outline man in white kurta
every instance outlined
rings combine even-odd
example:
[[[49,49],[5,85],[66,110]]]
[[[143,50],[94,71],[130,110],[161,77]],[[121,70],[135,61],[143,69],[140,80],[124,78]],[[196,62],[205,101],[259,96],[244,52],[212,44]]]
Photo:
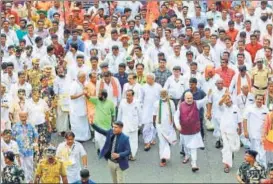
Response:
[[[254,150],[258,152],[257,161],[262,165],[267,168],[266,159],[266,153],[263,147],[262,142],[262,138],[263,124],[265,120],[266,115],[268,112],[267,106],[263,105],[264,97],[263,95],[257,95],[255,98],[255,104],[252,105],[247,107],[243,115],[243,122],[244,134],[246,138],[249,138],[250,142],[250,149]]]
[[[70,79],[65,73],[64,68],[60,67],[57,69],[57,73],[58,75],[55,80],[53,84],[54,93],[55,93],[58,98],[57,112],[56,115],[57,115],[56,120],[56,126],[57,130],[59,133],[68,131],[69,129],[69,95],[70,85],[72,81]]]
[[[126,91],[131,89],[132,90],[134,91],[134,100],[140,101],[141,89],[141,85],[136,81],[137,77],[136,74],[132,73],[128,74],[128,82],[124,84],[123,89],[123,91],[122,98],[126,98]]]
[[[147,151],[150,149],[151,143],[154,144],[155,132],[154,126],[153,123],[153,110],[154,106],[153,106],[156,101],[160,99],[160,91],[162,88],[160,84],[156,83],[155,82],[155,78],[154,74],[150,73],[146,76],[147,78],[147,83],[143,85],[141,92],[141,96],[142,114],[142,118],[141,123],[144,124],[143,131],[143,137],[145,145],[145,150]]]
[[[86,80],[86,74],[83,72],[79,72],[78,75],[78,79],[72,83],[70,90],[70,118],[71,130],[75,135],[75,140],[80,141],[86,141],[90,139],[91,137],[91,132],[90,132],[88,120],[87,115],[86,101],[85,96],[84,83]]]
[[[173,126],[173,116],[175,112],[175,106],[173,101],[168,98],[168,94],[166,89],[162,89],[160,93],[161,99],[155,102],[154,105],[154,110],[153,115],[154,115],[153,119],[156,126],[157,133],[159,140],[159,146],[160,166],[162,167],[166,166],[166,161],[170,159],[171,154],[170,145],[172,145],[176,143],[177,142],[177,138],[175,130]]]
[[[137,154],[138,144],[138,129],[140,125],[141,117],[141,111],[139,102],[135,99],[134,94],[134,90],[130,89],[125,92],[126,94],[126,99],[122,100],[119,107],[118,112],[117,120],[123,122],[123,133],[127,135],[129,138],[130,145],[131,149],[131,155],[130,160],[135,160],[136,152]]]
[[[219,110],[219,102],[224,94],[227,90],[227,89],[223,87],[223,81],[222,79],[218,79],[215,84],[216,84],[216,89],[215,87],[212,91],[212,93],[209,97],[209,101],[207,111],[207,118],[212,121],[214,128],[213,136],[216,137],[216,143],[215,147],[218,148],[222,147],[221,146],[220,137],[221,136],[220,131],[220,123],[221,113]]]
[[[240,113],[240,111],[238,107],[232,103],[231,97],[226,93],[222,98],[219,103],[221,115],[220,124],[221,135],[223,142],[222,157],[223,157],[222,161],[225,165],[224,170],[224,172],[228,173],[230,168],[232,167],[233,153],[234,152],[239,150],[240,148],[240,137],[242,117]]]
[[[66,141],[59,144],[57,148],[56,155],[64,164],[66,168],[68,183],[73,183],[81,179],[80,174],[80,170],[82,169],[82,165],[85,169],[87,166],[87,154],[84,148],[80,142],[74,141],[75,135],[71,132],[66,132],[65,137]]]

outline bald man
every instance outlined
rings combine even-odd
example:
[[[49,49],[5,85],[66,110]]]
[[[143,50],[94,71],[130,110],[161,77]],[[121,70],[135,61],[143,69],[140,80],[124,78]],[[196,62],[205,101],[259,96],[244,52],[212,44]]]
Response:
[[[184,96],[184,101],[180,103],[180,105],[175,114],[175,119],[174,117],[176,128],[180,131],[182,144],[186,147],[184,147],[185,151],[185,156],[183,161],[183,165],[184,164],[188,163],[189,159],[191,158],[192,171],[195,172],[199,170],[197,166],[197,149],[200,148],[204,147],[204,144],[201,136],[200,129],[201,131],[200,122],[199,111],[207,102],[207,97],[197,101],[193,100],[193,94],[190,92],[186,92]],[[209,94],[207,95],[210,95],[210,91]]]
[[[206,115],[207,119],[211,120],[214,126],[213,136],[216,137],[216,142],[215,146],[218,150],[222,145],[221,142],[220,123],[221,113],[219,107],[219,101],[220,101],[222,97],[228,89],[224,87],[224,83],[223,79],[218,79],[215,84],[216,86],[217,87],[212,90],[212,93],[209,97],[208,95],[209,101],[209,102],[207,106],[207,113]]]
[[[33,160],[34,154],[34,149],[38,150],[38,134],[35,128],[31,125],[32,124],[27,122],[28,114],[29,113],[25,112],[21,111],[19,114],[20,122],[17,122],[12,128],[12,135],[15,141],[17,142],[19,149],[20,156],[21,166],[25,173],[25,182],[28,183],[32,183],[33,181],[33,174],[34,170],[33,166],[34,164]]]
[[[84,85],[86,80],[86,73],[81,71],[80,71],[77,76],[77,80],[72,83],[70,90],[70,118],[71,130],[75,135],[75,140],[80,141],[88,141],[91,137],[88,120],[86,102],[85,95],[87,92],[85,89]]]

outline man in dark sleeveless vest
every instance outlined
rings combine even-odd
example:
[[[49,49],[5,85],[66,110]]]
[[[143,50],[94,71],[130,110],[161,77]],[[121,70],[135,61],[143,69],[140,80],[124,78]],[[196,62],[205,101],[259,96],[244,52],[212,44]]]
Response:
[[[185,147],[185,156],[183,162],[185,165],[189,160],[191,158],[192,171],[195,172],[199,170],[197,166],[197,149],[203,147],[204,147],[204,145],[200,131],[201,130],[200,123],[199,111],[207,102],[207,98],[203,98],[202,100],[195,101],[191,92],[186,92],[184,96],[184,100],[180,105],[175,115],[175,124],[181,135],[182,143]]]

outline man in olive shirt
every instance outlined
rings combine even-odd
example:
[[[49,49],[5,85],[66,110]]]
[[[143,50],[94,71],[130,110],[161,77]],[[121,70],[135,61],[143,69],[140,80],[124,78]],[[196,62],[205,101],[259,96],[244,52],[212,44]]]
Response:
[[[114,121],[115,115],[115,107],[114,103],[110,100],[107,99],[108,94],[106,90],[103,90],[99,92],[99,94],[98,98],[96,97],[89,97],[87,93],[86,96],[89,100],[91,102],[95,105],[95,115],[94,122],[100,127],[105,130],[109,130],[111,127],[112,122]],[[103,147],[106,139],[105,136],[97,132],[95,132],[95,140],[98,146],[98,148],[100,151]]]

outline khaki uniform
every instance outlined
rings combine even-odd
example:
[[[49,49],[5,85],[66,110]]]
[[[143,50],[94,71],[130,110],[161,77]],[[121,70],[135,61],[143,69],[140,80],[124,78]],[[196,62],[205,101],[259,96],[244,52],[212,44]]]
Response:
[[[27,72],[28,82],[31,84],[32,88],[36,87],[40,87],[41,83],[40,85],[40,80],[42,76],[43,73],[42,72],[40,69],[36,70],[37,69],[31,69],[27,70]]]
[[[65,167],[64,166],[63,162],[55,158],[55,159],[54,163],[49,163],[47,159],[42,159],[39,163],[37,167],[36,173],[36,177],[38,175],[40,178],[40,183],[60,183],[60,176],[67,176]]]
[[[266,91],[268,83],[268,79],[270,75],[270,71],[266,68],[261,69],[263,70],[258,70],[258,68],[256,67],[254,67],[251,73],[251,77],[253,81],[253,89],[252,87],[253,92],[255,95],[259,94],[264,95]]]

